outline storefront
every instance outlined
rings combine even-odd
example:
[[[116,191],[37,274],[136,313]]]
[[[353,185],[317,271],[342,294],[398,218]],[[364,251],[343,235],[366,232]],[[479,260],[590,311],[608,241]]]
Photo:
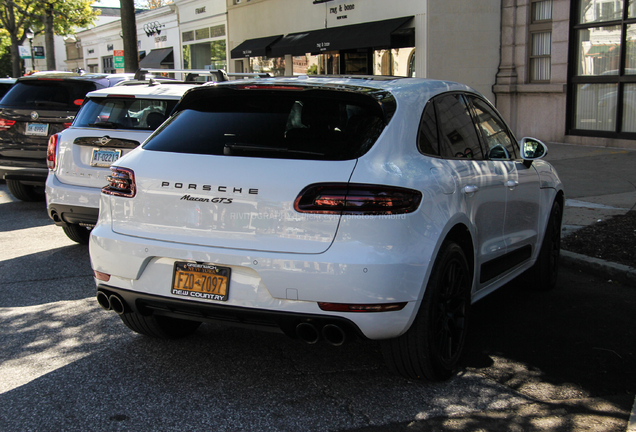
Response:
[[[174,69],[181,66],[181,54],[179,37],[180,35],[178,19],[175,6],[172,4],[166,6],[137,14],[136,18],[139,46],[140,68],[164,69]]]
[[[383,0],[302,0],[291,2],[283,0],[232,0],[233,4],[228,6],[228,17],[231,52],[230,71],[255,72],[268,72],[274,75],[321,74],[389,75],[440,78],[464,82],[491,96],[499,58],[499,44],[500,2],[491,0],[477,4],[470,3],[458,9],[447,2],[431,2],[424,0],[403,0],[399,2],[387,2]]]
[[[226,12],[226,0],[186,0],[177,3],[179,11],[183,66],[184,69],[227,69],[227,52],[226,35],[227,31]]]

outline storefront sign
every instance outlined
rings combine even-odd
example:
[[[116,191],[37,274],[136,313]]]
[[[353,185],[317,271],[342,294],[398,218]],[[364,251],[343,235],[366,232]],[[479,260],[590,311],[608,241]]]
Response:
[[[161,36],[158,36],[154,38],[155,42],[158,43],[163,42],[167,42],[167,36],[165,35]]]
[[[33,46],[33,53],[34,59],[44,59],[45,57],[44,47],[42,46]]]
[[[338,20],[347,19],[348,17],[347,13],[354,10],[355,8],[355,4],[343,4],[333,7],[329,7],[329,14],[332,15],[336,15],[336,19]]]
[[[113,58],[114,64],[114,68],[123,68],[125,67],[124,56],[124,50],[114,50],[113,53],[114,57]]]
[[[87,49],[87,53],[90,54],[94,54],[94,49]]]
[[[316,44],[319,51],[327,51],[329,48],[331,44],[330,42],[320,42]]]
[[[206,12],[206,8],[204,5],[203,7],[197,8],[195,10],[195,14],[201,14]]]
[[[23,59],[29,59],[31,58],[31,54],[28,47],[24,46],[18,46],[19,50],[20,58]]]
[[[107,44],[107,51],[113,51],[113,48],[114,50],[113,44]]]

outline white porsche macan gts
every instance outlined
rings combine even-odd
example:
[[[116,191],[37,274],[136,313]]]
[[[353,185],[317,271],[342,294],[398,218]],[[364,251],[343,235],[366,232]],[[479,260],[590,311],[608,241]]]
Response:
[[[388,368],[406,377],[445,380],[455,371],[465,342],[471,304],[526,272],[535,289],[546,290],[555,286],[558,270],[561,219],[564,202],[563,188],[555,169],[541,158],[548,152],[544,143],[527,137],[518,142],[487,99],[463,84],[414,78],[303,76],[234,81],[197,87],[186,92],[170,118],[139,147],[115,162],[101,196],[99,219],[91,235],[89,247],[100,306],[118,313],[129,328],[144,335],[168,338],[185,336],[195,331],[201,322],[216,322],[275,330],[311,343],[323,340],[337,346],[354,337],[380,341]]]

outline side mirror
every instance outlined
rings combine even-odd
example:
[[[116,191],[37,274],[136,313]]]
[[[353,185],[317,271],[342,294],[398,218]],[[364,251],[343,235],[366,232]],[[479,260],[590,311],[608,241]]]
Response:
[[[528,167],[531,165],[533,160],[541,159],[547,155],[548,149],[546,145],[541,141],[535,138],[525,137],[520,141],[521,153],[522,159],[524,160],[524,164]]]

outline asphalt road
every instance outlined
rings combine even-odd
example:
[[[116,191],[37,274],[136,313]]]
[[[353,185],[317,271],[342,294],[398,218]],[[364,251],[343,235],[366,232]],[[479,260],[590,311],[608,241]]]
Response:
[[[470,340],[462,371],[448,382],[437,384],[415,382],[388,374],[376,344],[357,340],[338,348],[323,344],[306,345],[280,335],[205,324],[193,336],[179,341],[154,340],[131,333],[114,313],[104,312],[94,300],[94,285],[86,247],[74,244],[47,218],[44,203],[13,202],[4,184],[0,184],[0,423],[0,431],[212,431],[477,430],[580,430],[625,431],[636,388],[636,289],[563,269],[557,290],[541,294],[513,283],[474,305]]]

